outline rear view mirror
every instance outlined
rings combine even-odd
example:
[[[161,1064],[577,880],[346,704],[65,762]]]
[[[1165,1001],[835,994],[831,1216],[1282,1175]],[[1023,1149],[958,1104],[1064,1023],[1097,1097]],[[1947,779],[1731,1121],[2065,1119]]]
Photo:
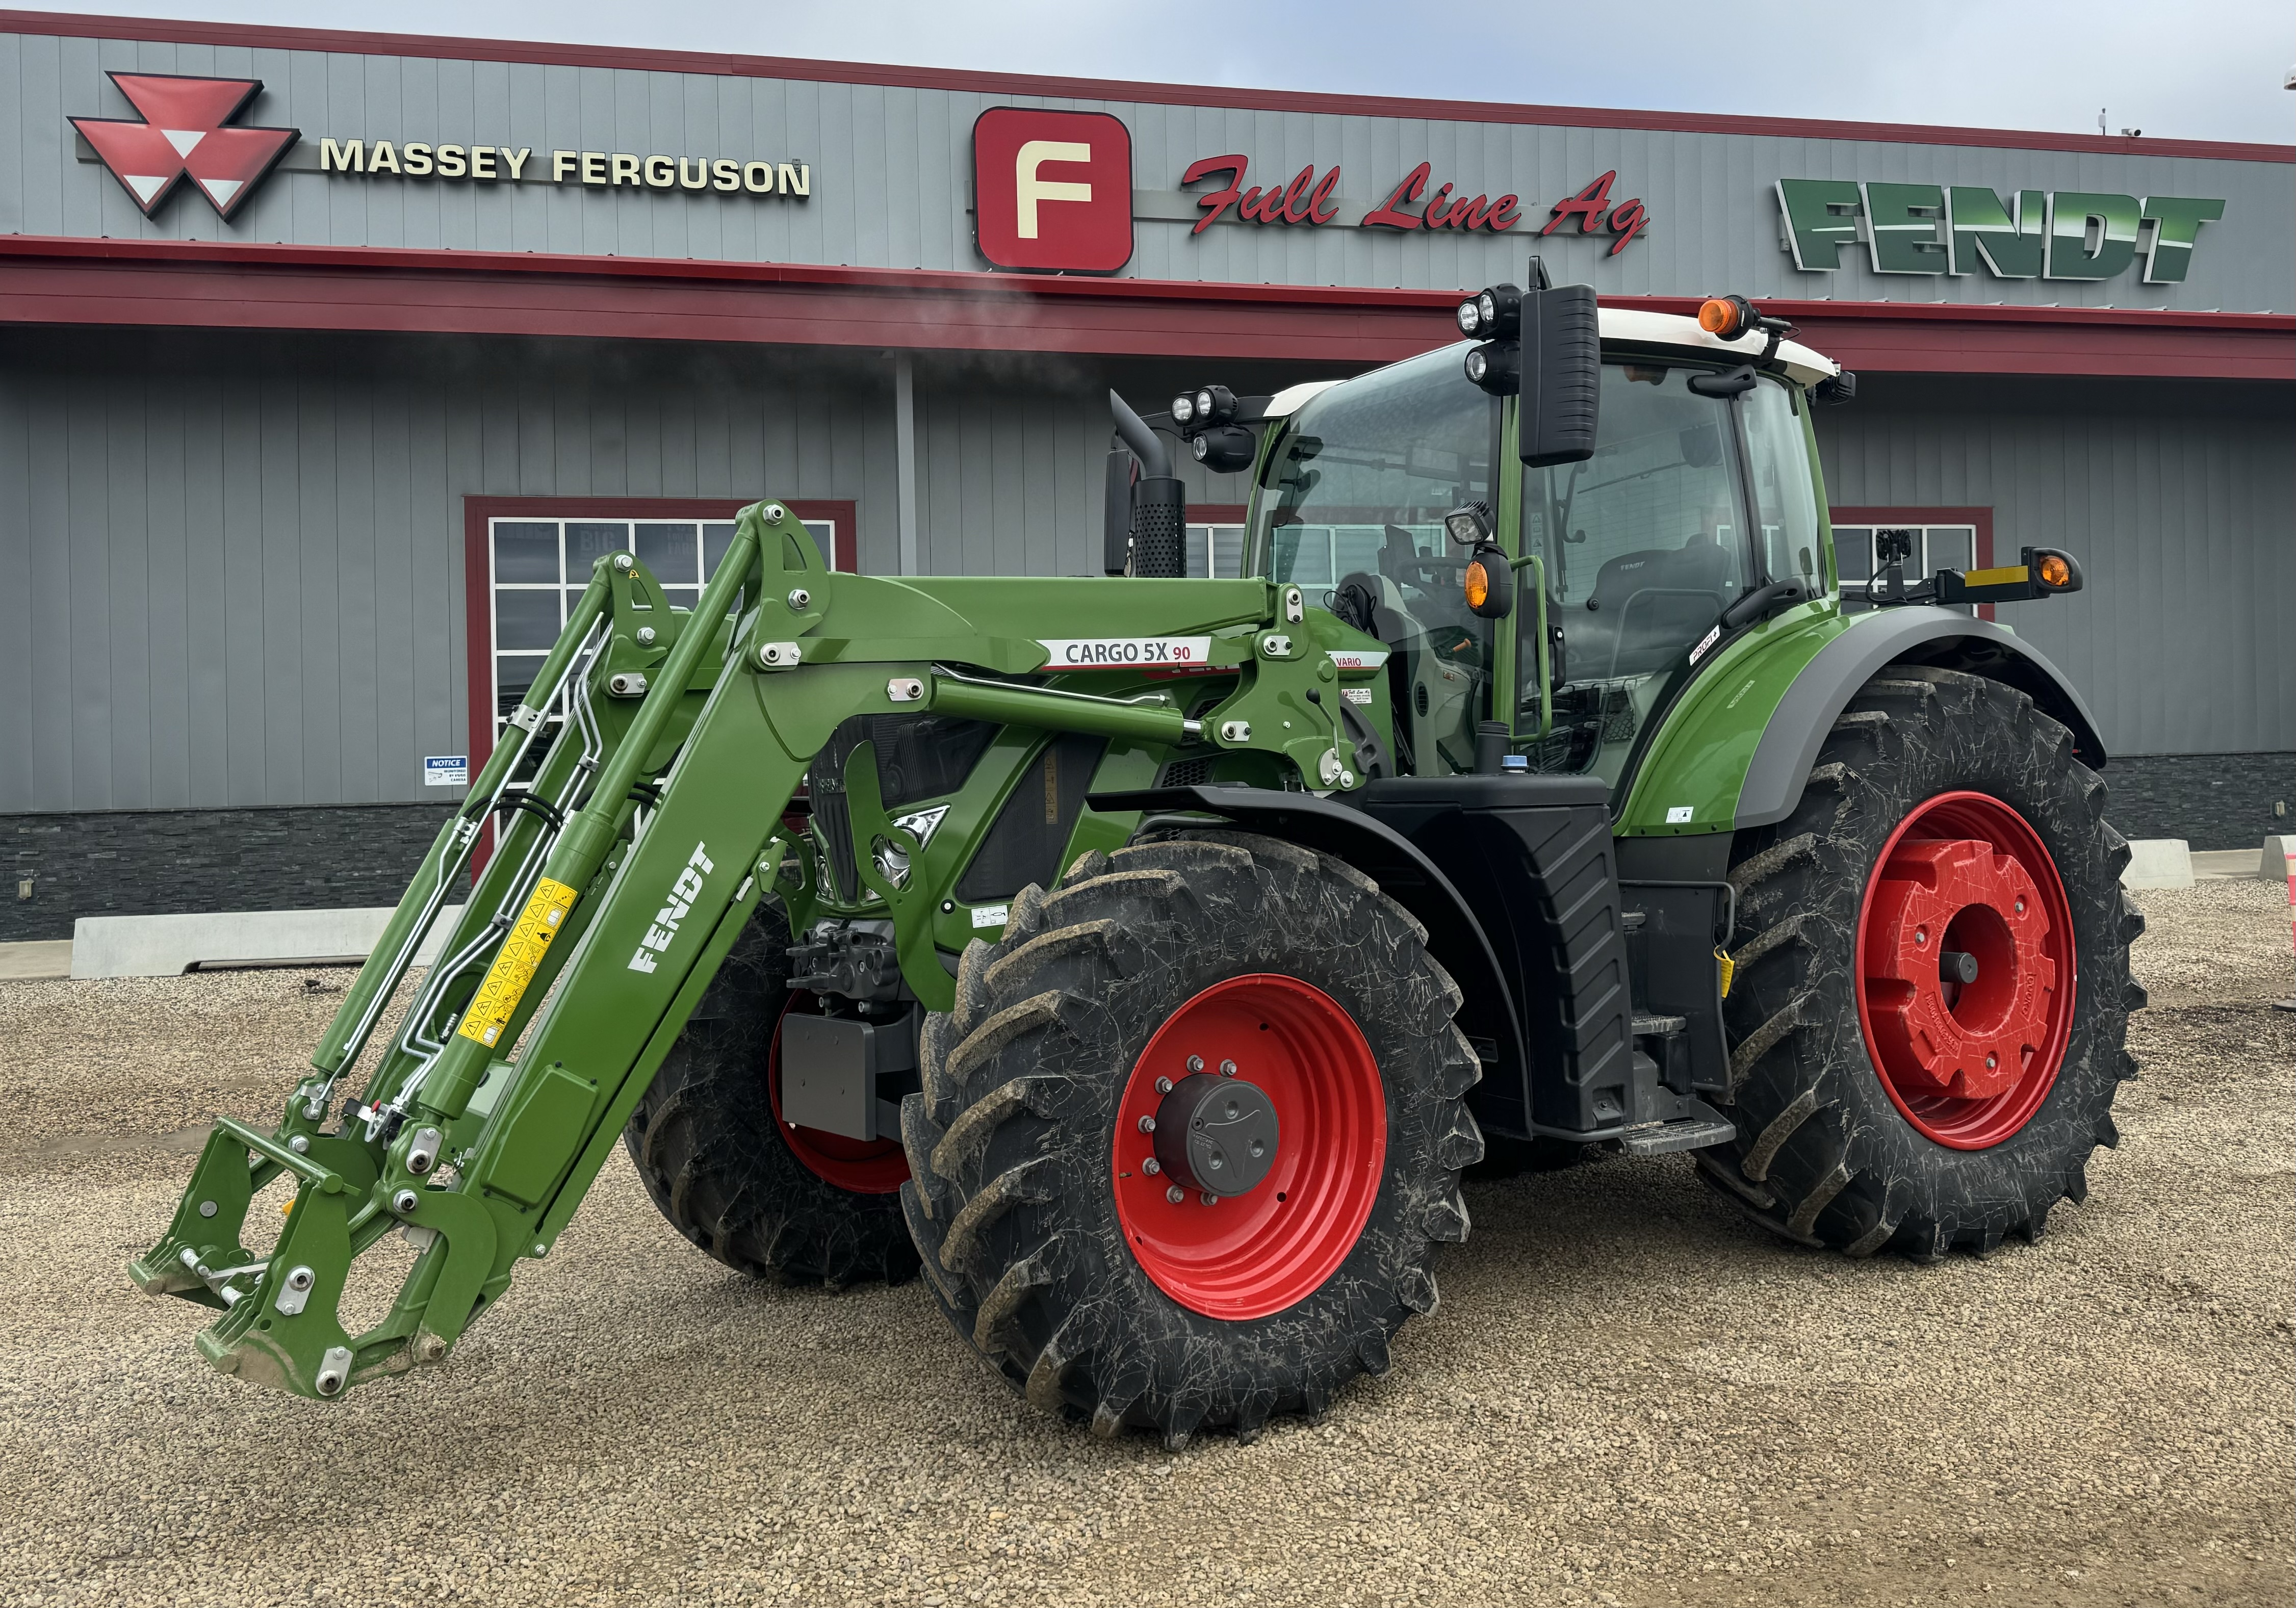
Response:
[[[1596,299],[1592,286],[1578,284],[1525,291],[1521,311],[1521,457],[1528,467],[1541,467],[1583,461],[1593,456],[1596,438],[1601,376],[1601,351]],[[1534,269],[1534,282],[1545,277]]]

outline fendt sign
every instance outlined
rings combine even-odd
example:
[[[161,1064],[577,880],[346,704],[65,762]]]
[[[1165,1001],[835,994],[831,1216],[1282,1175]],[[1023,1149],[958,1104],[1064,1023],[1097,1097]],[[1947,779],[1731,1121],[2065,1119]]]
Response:
[[[2222,219],[2226,204],[2222,199],[2020,190],[2008,201],[1989,187],[1783,178],[1775,187],[1781,219],[1781,242],[1801,271],[1836,272],[1843,248],[1864,243],[1876,274],[1969,275],[1982,268],[1994,278],[2096,281],[2117,276],[2143,254],[2144,283],[2164,285],[2185,280],[2201,226]]]

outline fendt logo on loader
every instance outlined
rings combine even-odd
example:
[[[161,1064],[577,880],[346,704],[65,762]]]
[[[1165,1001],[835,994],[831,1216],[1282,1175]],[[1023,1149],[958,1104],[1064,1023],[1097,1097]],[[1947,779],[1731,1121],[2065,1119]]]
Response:
[[[262,81],[112,72],[109,75],[143,120],[73,117],[70,120],[148,218],[153,217],[183,176],[190,176],[226,222],[299,136],[299,130],[286,127],[224,127],[261,94]]]
[[[676,937],[682,921],[702,890],[702,878],[714,870],[714,863],[706,856],[706,844],[699,841],[669,890],[668,902],[659,910],[627,968],[649,974],[656,970],[657,957],[665,953]]]

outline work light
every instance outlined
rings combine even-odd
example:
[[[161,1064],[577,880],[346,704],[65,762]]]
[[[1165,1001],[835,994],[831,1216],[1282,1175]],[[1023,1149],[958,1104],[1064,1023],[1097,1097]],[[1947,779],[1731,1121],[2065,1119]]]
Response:
[[[1464,370],[1470,381],[1491,395],[1505,396],[1516,394],[1520,388],[1521,349],[1518,341],[1497,338],[1471,349],[1464,358]]]
[[[1463,333],[1472,338],[1481,332],[1481,315],[1478,299],[1471,299],[1461,303],[1456,313],[1457,323]]]
[[[1193,397],[1188,394],[1182,394],[1174,398],[1170,405],[1171,415],[1177,424],[1185,427],[1193,420],[1196,411],[1196,406]]]
[[[1491,539],[1492,529],[1486,513],[1480,505],[1470,504],[1447,513],[1443,521],[1448,537],[1457,546],[1472,548],[1484,545]]]

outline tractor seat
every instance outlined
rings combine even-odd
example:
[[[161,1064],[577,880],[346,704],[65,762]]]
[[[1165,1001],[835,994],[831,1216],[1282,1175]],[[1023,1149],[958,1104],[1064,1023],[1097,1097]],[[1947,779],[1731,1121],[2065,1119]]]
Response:
[[[1661,669],[1711,624],[1734,595],[1731,554],[1715,543],[1694,538],[1682,548],[1639,550],[1618,555],[1601,566],[1583,618],[1570,618],[1566,627],[1571,677],[1579,680],[1649,674]]]

